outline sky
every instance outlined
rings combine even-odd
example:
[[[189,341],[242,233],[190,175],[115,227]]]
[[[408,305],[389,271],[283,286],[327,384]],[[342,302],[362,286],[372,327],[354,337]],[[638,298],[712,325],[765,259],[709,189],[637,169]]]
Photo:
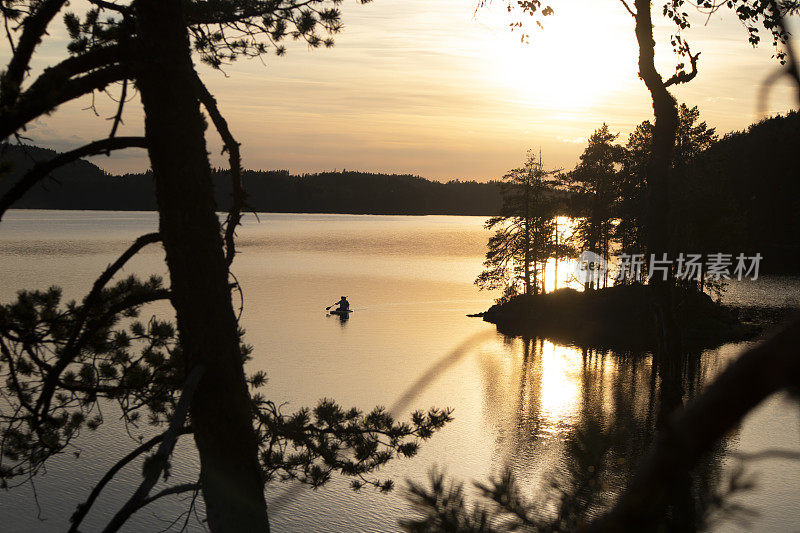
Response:
[[[528,45],[507,26],[518,15],[507,13],[502,0],[476,11],[477,0],[377,0],[365,6],[354,0],[342,3],[344,31],[336,36],[335,48],[311,50],[303,43],[290,43],[286,56],[237,61],[220,72],[200,65],[199,70],[242,146],[243,166],[252,169],[286,169],[293,173],[345,170],[408,173],[439,180],[496,178],[523,162],[527,149],[541,150],[546,167],[570,169],[575,165],[589,135],[604,122],[624,140],[637,124],[652,117],[649,95],[637,74],[637,50],[632,19],[618,0],[551,0],[556,14],[544,20],[544,29],[531,28]],[[764,79],[778,67],[768,34],[757,50],[748,45],[746,33],[730,11],[722,10],[707,21],[695,15],[693,27],[682,34],[700,55],[699,74],[692,82],[673,91],[679,101],[700,108],[701,118],[722,133],[745,128],[760,118],[757,94]],[[95,96],[95,110],[90,109],[90,96],[66,105],[30,126],[27,134],[35,143],[63,151],[106,136],[116,104],[105,94]],[[141,150],[127,150],[91,160],[112,173],[145,171],[148,158]],[[62,23],[56,20],[34,66],[39,69],[64,57],[66,38]],[[672,74],[676,60],[669,45],[670,22],[656,18],[657,62],[665,78]],[[767,105],[768,113],[783,113],[796,106],[788,81],[774,86]],[[133,94],[118,135],[138,135],[144,130],[138,95]],[[221,146],[213,131],[207,132],[213,165],[224,166]]]

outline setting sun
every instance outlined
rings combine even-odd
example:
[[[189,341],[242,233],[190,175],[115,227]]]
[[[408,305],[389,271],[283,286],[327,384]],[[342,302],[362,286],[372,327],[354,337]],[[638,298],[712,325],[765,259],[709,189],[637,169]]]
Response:
[[[498,32],[492,45],[491,54],[495,59],[489,79],[506,90],[517,105],[542,107],[567,115],[573,112],[589,110],[617,90],[636,73],[637,49],[632,29],[632,22],[608,7],[582,7],[566,2],[556,13],[543,21],[544,29],[531,28],[529,42],[521,42],[520,33]]]

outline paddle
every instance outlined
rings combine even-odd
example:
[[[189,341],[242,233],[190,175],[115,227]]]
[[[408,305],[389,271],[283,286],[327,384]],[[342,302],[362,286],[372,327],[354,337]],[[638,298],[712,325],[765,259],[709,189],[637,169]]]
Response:
[[[338,300],[337,302],[325,308],[326,311],[330,310],[330,308],[338,304]]]

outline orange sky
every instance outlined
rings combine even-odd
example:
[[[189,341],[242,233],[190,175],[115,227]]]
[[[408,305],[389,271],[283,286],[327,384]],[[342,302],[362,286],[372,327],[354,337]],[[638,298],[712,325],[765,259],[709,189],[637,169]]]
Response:
[[[200,68],[242,146],[245,168],[288,169],[294,173],[339,169],[412,173],[435,179],[497,177],[521,162],[527,148],[542,149],[546,165],[570,169],[584,148],[586,137],[604,121],[624,139],[636,124],[652,117],[648,94],[636,74],[637,53],[632,20],[617,0],[552,0],[556,14],[546,19],[545,30],[532,32],[531,43],[525,47],[506,25],[510,21],[501,2],[475,13],[476,0],[378,0],[363,6],[354,0],[343,3],[344,30],[333,49],[311,50],[298,43],[291,44],[287,56],[237,62],[225,69],[227,75]],[[702,117],[721,132],[741,129],[758,119],[756,95],[761,82],[776,66],[769,38],[755,51],[746,43],[746,33],[729,11],[721,11],[704,26],[701,17],[684,35],[701,55],[698,77],[688,85],[674,91],[679,100],[700,107]],[[115,105],[106,96],[97,97],[98,117],[87,109],[90,98],[62,107],[55,114],[32,125],[28,135],[42,145],[64,150],[104,136]],[[148,163],[141,152],[129,151],[93,160],[111,172],[143,171]],[[64,34],[59,21],[36,66],[56,61],[63,53]],[[658,58],[665,76],[672,74],[674,59],[668,46],[669,24],[660,20]],[[787,82],[773,89],[769,111],[784,112],[794,105]],[[142,122],[136,98],[127,111],[121,135],[141,133]],[[224,165],[214,133],[208,132],[214,164]]]

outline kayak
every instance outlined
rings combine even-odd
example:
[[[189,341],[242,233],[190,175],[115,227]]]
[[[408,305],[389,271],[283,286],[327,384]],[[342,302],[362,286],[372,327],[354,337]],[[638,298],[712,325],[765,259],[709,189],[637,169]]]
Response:
[[[328,312],[332,315],[343,316],[348,316],[350,315],[348,314],[353,312],[353,310],[345,310],[347,311],[339,310],[332,310]]]

